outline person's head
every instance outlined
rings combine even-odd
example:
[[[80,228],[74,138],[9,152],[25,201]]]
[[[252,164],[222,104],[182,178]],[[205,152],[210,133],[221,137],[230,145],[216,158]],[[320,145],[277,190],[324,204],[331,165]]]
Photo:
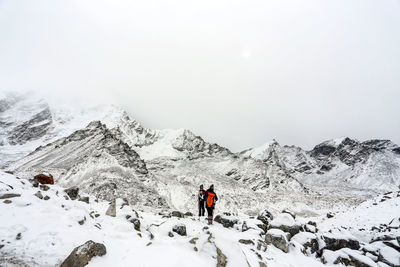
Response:
[[[211,190],[214,190],[214,186],[213,183],[210,187]]]
[[[203,190],[203,185],[201,183],[200,188],[200,190]]]

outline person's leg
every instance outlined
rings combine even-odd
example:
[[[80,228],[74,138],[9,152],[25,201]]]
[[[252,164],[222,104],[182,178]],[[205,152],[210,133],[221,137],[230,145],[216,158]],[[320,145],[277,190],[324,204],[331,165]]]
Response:
[[[208,219],[208,224],[210,225],[211,224],[212,216],[212,208],[208,207],[207,207]]]
[[[210,209],[210,224],[213,224],[213,213],[214,209],[212,206]]]
[[[201,215],[199,216],[204,216],[205,212],[204,201],[201,201],[200,204],[201,211]]]

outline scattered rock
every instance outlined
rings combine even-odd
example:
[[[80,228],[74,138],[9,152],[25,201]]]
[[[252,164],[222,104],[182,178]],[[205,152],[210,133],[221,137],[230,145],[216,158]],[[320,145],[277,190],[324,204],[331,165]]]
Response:
[[[336,236],[332,234],[325,234],[321,236],[325,243],[325,245],[324,249],[335,251],[344,248],[349,248],[355,250],[356,250],[360,249],[360,245],[359,242],[355,238],[347,237]]]
[[[43,199],[45,200],[49,200],[50,198],[50,197],[46,195]]]
[[[326,216],[328,217],[326,218],[333,218],[334,216],[334,214],[329,212],[329,214],[328,212]]]
[[[130,222],[134,225],[134,229],[138,231],[140,231],[140,228],[141,224],[140,220],[136,218],[132,218],[131,220],[130,218]]]
[[[54,184],[54,180],[52,175],[51,174],[47,175],[43,174],[39,174],[35,176],[34,175],[34,180],[35,180],[41,184]]]
[[[40,184],[42,185],[39,186],[41,190],[46,191],[47,191],[51,188],[49,186],[45,185]]]
[[[85,223],[86,219],[85,215],[84,218],[81,220],[77,222],[81,225],[83,225]]]
[[[244,232],[248,230],[249,228],[247,225],[246,221],[243,221],[242,226],[242,232]]]
[[[218,247],[216,247],[217,253],[217,263],[216,267],[225,267],[227,264],[227,258]]]
[[[291,234],[291,236],[293,236],[300,232],[301,228],[302,228],[300,224],[297,223],[293,217],[293,216],[288,213],[280,213],[275,219],[270,222],[269,229],[279,229],[283,231],[283,232],[287,232]]]
[[[272,244],[273,245],[279,249],[286,253],[289,251],[288,241],[290,237],[290,233],[286,233],[279,229],[270,229],[266,234],[265,238],[265,242],[268,244]]]
[[[0,249],[1,249],[5,246],[3,244],[0,244]]]
[[[103,244],[97,243],[91,240],[89,240],[84,244],[74,249],[71,253],[61,265],[60,267],[81,267],[86,266],[93,257],[98,256],[102,256],[106,254],[106,248]]]
[[[269,267],[263,262],[259,262],[259,267]]]
[[[368,267],[374,267],[378,265],[370,258],[366,256],[362,255],[360,251],[352,250],[347,248],[343,248],[343,249],[336,251],[332,251],[324,249],[323,254],[321,258],[322,262],[326,264],[328,263],[331,264],[344,264],[345,266]]]
[[[81,197],[77,200],[83,202],[84,202],[88,204],[89,204],[89,197]]]
[[[149,246],[153,243],[151,242],[150,242],[145,245],[148,246]]]
[[[231,216],[221,215],[217,215],[214,220],[214,221],[219,223],[221,224],[226,228],[232,228],[237,222],[238,224],[238,219]]]
[[[296,242],[300,244],[305,249],[302,249],[302,252],[306,255],[310,255],[318,251],[319,249],[318,241],[316,235],[308,232],[300,232],[291,238],[291,242]]]
[[[261,221],[267,226],[268,226],[269,222],[273,220],[273,215],[267,210],[265,210],[261,212],[257,217],[257,219]]]
[[[181,212],[177,211],[172,211],[171,216],[181,218],[185,217],[184,216]]]
[[[196,244],[196,241],[199,239],[196,237],[194,238],[192,238],[189,242],[189,243],[194,244]]]
[[[114,198],[113,202],[112,200],[106,212],[106,215],[113,217],[116,217],[116,201]]]
[[[169,237],[174,237],[173,233],[169,231],[168,234]]]
[[[29,181],[32,185],[34,187],[38,187],[39,186],[39,182],[33,179],[29,179]]]
[[[281,213],[285,213],[290,214],[295,220],[296,216],[295,213],[287,209],[285,209],[281,211],[283,212]]]
[[[2,202],[5,204],[11,204],[12,202],[13,201],[7,199]]]
[[[11,193],[8,193],[0,195],[0,199],[5,199],[18,197],[22,196],[19,194]]]
[[[250,245],[254,245],[255,244],[252,240],[246,239],[241,239],[240,238],[239,243]]]
[[[189,216],[187,217],[191,216],[189,217],[193,216],[193,213],[189,212],[187,212],[183,215],[185,216]]]
[[[172,230],[172,231],[177,233],[178,234],[182,236],[186,236],[186,226],[183,224],[178,224],[174,226]]]
[[[311,233],[315,233],[317,232],[317,228],[313,225],[307,224],[304,226],[304,230],[307,232]]]
[[[34,195],[40,199],[43,199],[43,195],[42,195],[41,191],[37,191]]]
[[[8,170],[7,170],[3,172],[5,172],[5,173],[13,175],[14,173],[14,171]]]
[[[194,247],[194,251],[196,251],[197,253],[198,249],[197,247],[196,247]],[[1,247],[0,246],[0,248],[1,248]]]
[[[18,233],[16,237],[16,240],[20,240],[22,238],[22,234],[20,233]]]
[[[75,186],[69,188],[64,190],[65,194],[66,192],[67,194],[71,200],[74,200],[78,198],[79,188]]]

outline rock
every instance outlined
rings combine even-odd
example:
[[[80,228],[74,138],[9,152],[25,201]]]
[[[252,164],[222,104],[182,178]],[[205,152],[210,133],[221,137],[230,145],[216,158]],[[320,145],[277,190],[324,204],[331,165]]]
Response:
[[[47,175],[43,174],[39,174],[35,176],[34,177],[34,181],[35,179],[38,183],[43,184],[54,184],[54,180],[52,175],[51,174]]]
[[[259,262],[259,267],[269,267],[263,262]]]
[[[169,231],[168,234],[169,237],[174,237],[173,233]]]
[[[186,226],[183,224],[178,224],[174,226],[172,230],[172,231],[177,233],[178,234],[182,236],[186,236]]]
[[[12,202],[13,201],[7,199],[2,202],[5,204],[11,204]]]
[[[285,209],[281,211],[283,212],[281,213],[286,213],[291,215],[295,220],[296,218],[296,217],[295,213],[289,210]]]
[[[335,251],[344,248],[349,248],[355,250],[356,250],[360,249],[360,245],[358,241],[354,238],[348,237],[336,236],[333,234],[325,234],[321,236],[325,243],[325,245],[324,249]]]
[[[360,251],[352,250],[347,248],[343,248],[343,249],[336,251],[332,251],[324,249],[321,259],[323,263],[328,264],[342,264],[346,266],[365,267],[374,267],[378,266],[372,259],[368,257],[363,255]]]
[[[185,217],[184,216],[181,212],[177,211],[172,211],[171,216],[181,218]]]
[[[81,220],[77,222],[81,225],[83,225],[85,223],[86,219],[86,217],[85,217]]]
[[[81,197],[77,200],[83,202],[84,202],[88,204],[89,204],[89,197]]]
[[[217,253],[217,263],[216,267],[225,267],[227,264],[227,258],[218,247],[216,247]]]
[[[20,233],[18,233],[16,237],[16,240],[20,240],[22,238],[22,234]]]
[[[66,192],[67,194],[71,200],[74,200],[78,198],[79,188],[75,186],[69,188],[64,190],[65,194]]]
[[[50,197],[46,195],[43,199],[45,200],[49,200],[50,198]]]
[[[38,187],[39,186],[39,182],[33,179],[29,179],[29,181],[32,185],[34,187]]]
[[[189,212],[187,212],[183,215],[185,216],[189,216],[187,217],[191,216],[189,217],[193,216],[193,213]]]
[[[194,251],[196,251],[197,253],[198,249],[197,247],[196,247],[194,247]],[[1,247],[0,246],[0,248],[1,248]]]
[[[134,229],[138,231],[140,231],[141,222],[140,221],[138,218],[134,218],[130,219],[130,222],[134,225]]]
[[[279,249],[286,253],[288,253],[289,249],[288,241],[290,237],[290,233],[286,233],[279,229],[270,229],[266,234],[265,238],[265,242],[268,244],[272,244],[273,245]]]
[[[243,221],[242,226],[242,232],[244,232],[248,230],[249,228],[247,225],[246,221]]]
[[[194,238],[192,238],[189,242],[189,243],[194,244],[196,244],[196,241],[199,239],[196,237]]]
[[[252,245],[256,244],[251,240],[247,239],[249,240],[244,239],[240,239],[239,242],[240,243],[250,245],[248,244]]]
[[[81,267],[86,266],[93,257],[98,256],[102,256],[106,254],[106,248],[103,244],[99,243],[95,243],[94,241],[90,240],[84,244],[74,249],[61,265],[60,267]]]
[[[305,249],[302,249],[302,252],[306,255],[310,255],[318,251],[319,250],[319,246],[318,241],[316,235],[308,232],[300,232],[291,238],[291,242],[296,242],[300,244]]]
[[[0,195],[0,199],[5,199],[18,197],[22,196],[20,194],[10,193],[5,193],[7,194],[2,194]]]
[[[280,213],[275,219],[270,222],[269,229],[279,229],[285,232],[287,232],[291,234],[291,236],[293,236],[300,232],[301,228],[302,228],[300,224],[298,224],[290,214],[286,213]]]
[[[317,228],[313,225],[307,224],[304,226],[304,230],[307,232],[311,233],[315,233],[317,232]]]
[[[37,191],[34,195],[40,199],[43,199],[43,195],[42,195],[41,191]]]
[[[41,184],[40,186],[39,186],[41,190],[46,191],[47,191],[51,188],[49,186]]]
[[[370,243],[373,243],[379,241],[388,241],[395,240],[395,237],[394,236],[386,235],[382,235],[377,237],[376,237],[371,240]]]
[[[273,219],[273,215],[267,210],[265,210],[261,212],[257,217],[257,219],[263,222],[263,224],[267,225],[268,226],[270,221],[274,220]]]
[[[116,201],[114,198],[113,202],[112,200],[106,212],[106,215],[113,217],[116,217]]]
[[[7,170],[3,172],[5,172],[5,173],[13,175],[14,173],[14,171],[8,170]]]
[[[329,212],[329,214],[328,212],[326,216],[328,217],[326,218],[333,218],[334,216],[334,214]]]
[[[221,224],[226,228],[232,228],[237,222],[238,224],[238,219],[231,216],[221,215],[217,215],[214,220],[214,221],[219,223]]]

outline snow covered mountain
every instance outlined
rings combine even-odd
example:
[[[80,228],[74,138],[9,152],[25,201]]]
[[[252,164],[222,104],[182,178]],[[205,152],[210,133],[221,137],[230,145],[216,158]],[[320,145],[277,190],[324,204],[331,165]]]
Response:
[[[272,142],[258,148],[247,150],[241,153],[242,156],[255,158],[269,164],[276,164],[307,186],[319,186],[337,188],[337,187],[353,189],[377,191],[381,192],[393,190],[397,190],[400,185],[400,147],[388,140],[372,140],[361,142],[348,138],[338,138],[340,139],[331,140],[324,142],[316,146],[311,150],[307,151],[295,146],[281,146],[275,141]]]

